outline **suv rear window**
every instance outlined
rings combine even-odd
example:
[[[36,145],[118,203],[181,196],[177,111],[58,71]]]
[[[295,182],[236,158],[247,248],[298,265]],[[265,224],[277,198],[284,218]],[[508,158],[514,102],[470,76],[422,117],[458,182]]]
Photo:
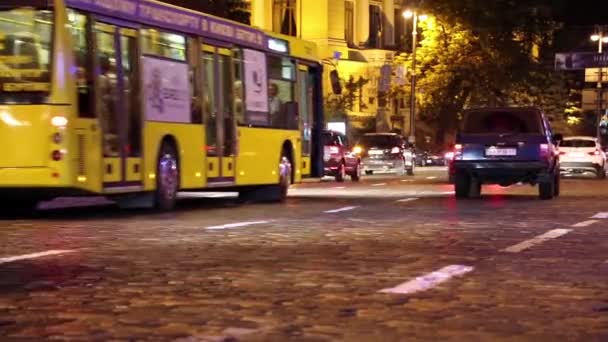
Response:
[[[368,148],[373,147],[386,148],[390,148],[401,145],[402,141],[400,137],[393,135],[364,135],[361,139],[359,143],[361,145]]]
[[[542,130],[538,113],[534,111],[530,110],[509,111],[503,110],[498,110],[494,111],[473,111],[465,113],[465,119],[462,133],[469,134],[489,134],[493,133],[510,134],[542,134]]]
[[[576,139],[569,139],[567,140],[563,140],[560,144],[561,147],[585,148],[591,148],[596,147],[596,145],[595,141],[590,140]]]

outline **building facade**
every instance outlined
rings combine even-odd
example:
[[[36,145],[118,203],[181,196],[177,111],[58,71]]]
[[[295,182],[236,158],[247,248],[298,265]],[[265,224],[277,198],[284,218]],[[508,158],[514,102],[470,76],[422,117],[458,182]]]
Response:
[[[340,120],[341,115],[353,129],[384,131],[396,130],[408,134],[409,103],[400,92],[393,91],[405,86],[405,69],[398,67],[400,55],[411,42],[411,21],[408,27],[402,13],[407,5],[407,0],[251,0],[251,24],[267,30],[288,35],[315,42],[321,52],[325,66],[325,88],[328,120]],[[337,70],[342,86],[342,94],[339,96],[332,93],[331,79],[329,75],[332,70]]]

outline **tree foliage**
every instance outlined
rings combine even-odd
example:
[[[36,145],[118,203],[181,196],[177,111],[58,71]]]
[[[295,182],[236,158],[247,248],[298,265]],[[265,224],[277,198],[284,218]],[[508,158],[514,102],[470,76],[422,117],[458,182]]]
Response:
[[[420,23],[421,40],[417,53],[417,61],[419,118],[437,123],[436,143],[443,144],[445,136],[454,132],[463,109],[480,106],[535,105],[543,107],[554,115],[555,120],[565,120],[565,110],[571,105],[567,78],[553,71],[553,52],[552,39],[560,24],[554,20],[552,9],[560,1],[542,0],[527,0],[526,2],[506,0],[429,0],[424,3],[424,7],[432,16]],[[406,66],[411,69],[411,54],[407,59]]]

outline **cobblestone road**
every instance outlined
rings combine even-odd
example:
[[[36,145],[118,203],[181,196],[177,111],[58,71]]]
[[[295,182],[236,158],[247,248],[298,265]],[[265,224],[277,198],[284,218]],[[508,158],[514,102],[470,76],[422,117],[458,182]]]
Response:
[[[536,189],[528,186],[485,187],[482,199],[456,201],[442,171],[430,169],[411,177],[367,177],[362,183],[306,183],[292,188],[287,204],[239,204],[230,198],[185,199],[176,213],[160,214],[139,210],[121,211],[110,206],[42,211],[31,217],[0,221],[0,333],[1,341],[78,340],[241,341],[503,341],[608,341],[608,212],[607,200],[608,182],[590,179],[565,179],[561,197],[553,201],[538,201]]]

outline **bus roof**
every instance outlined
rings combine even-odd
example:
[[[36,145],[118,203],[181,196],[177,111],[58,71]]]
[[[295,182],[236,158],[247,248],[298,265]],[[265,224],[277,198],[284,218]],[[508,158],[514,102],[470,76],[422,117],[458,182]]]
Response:
[[[189,33],[220,40],[238,43],[240,45],[264,50],[268,50],[267,37],[261,30],[242,24],[210,15],[161,2],[150,0],[65,0],[68,7],[84,10],[103,15],[150,25],[176,31]]]

